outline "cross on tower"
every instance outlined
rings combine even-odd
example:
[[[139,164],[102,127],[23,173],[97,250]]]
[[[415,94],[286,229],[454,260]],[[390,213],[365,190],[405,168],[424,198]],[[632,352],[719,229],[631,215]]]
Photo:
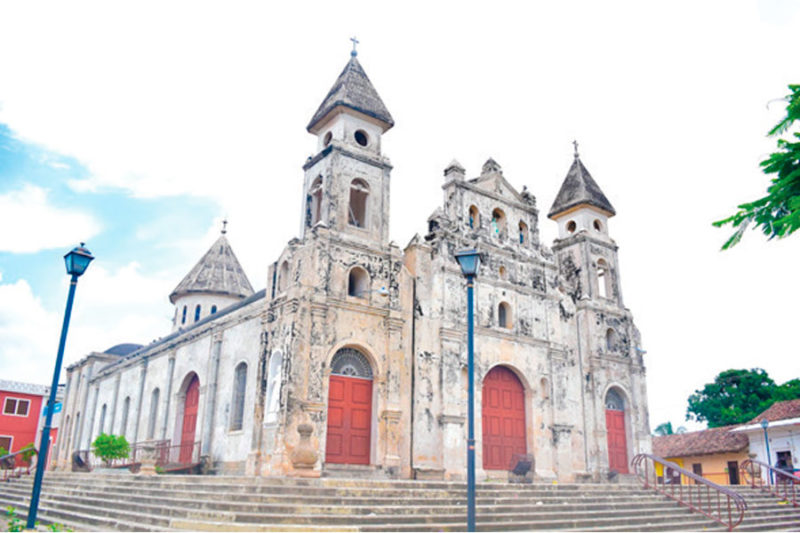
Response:
[[[574,157],[577,159],[579,157],[578,148],[578,144],[577,140],[573,140],[574,150]]]
[[[359,42],[356,37],[351,37],[350,39],[353,43],[353,49],[351,52],[351,56],[355,57],[356,55],[357,57],[357,52],[356,47]]]
[[[222,221],[223,225],[221,232],[223,235],[227,233],[226,227],[228,222],[227,219],[225,219]]]

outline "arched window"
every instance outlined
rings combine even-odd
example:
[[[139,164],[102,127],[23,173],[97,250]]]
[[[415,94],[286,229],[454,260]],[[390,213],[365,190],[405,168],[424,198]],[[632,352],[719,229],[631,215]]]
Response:
[[[322,190],[322,177],[320,176],[314,180],[307,196],[307,215],[308,225],[312,226],[321,220]]]
[[[212,315],[216,313],[217,311],[217,307],[216,305],[212,305],[211,309],[211,313]]]
[[[348,277],[348,296],[364,298],[368,296],[369,277],[366,271],[360,267],[355,267],[350,270]]]
[[[158,411],[158,407],[160,392],[159,388],[155,388],[151,394],[151,398],[149,418],[148,422],[147,439],[153,439],[155,435],[156,422]]]
[[[597,264],[597,277],[598,295],[602,298],[609,298],[611,294],[609,282],[609,275],[607,262],[603,259],[598,259]]]
[[[197,322],[200,318],[201,309],[201,305],[199,304],[197,304],[195,308],[194,319],[195,322]]]
[[[498,325],[504,328],[511,329],[512,323],[511,309],[509,304],[505,302],[501,302],[498,307]]]
[[[353,377],[358,377],[368,379],[372,379],[373,375],[371,366],[367,358],[359,351],[353,348],[347,347],[337,351],[331,362],[331,374]]]
[[[107,405],[103,404],[101,409],[101,413],[99,423],[99,433],[104,433],[105,427],[105,421],[107,409]]]
[[[596,231],[601,232],[602,232],[603,228],[602,224],[599,219],[595,219],[593,222],[593,226]]]
[[[266,399],[266,408],[265,423],[272,423],[276,422],[280,403],[280,391],[282,367],[282,354],[279,350],[270,355],[269,368],[267,377],[268,383]]]
[[[183,307],[182,313],[182,317],[181,324],[185,324],[186,320],[187,312],[187,307],[185,304]]]
[[[280,293],[284,292],[288,288],[289,276],[289,266],[288,261],[284,261],[280,268],[280,273],[278,281],[279,291]]]
[[[528,226],[523,221],[519,221],[519,243],[522,244],[526,244],[528,237],[527,238],[528,232]]]
[[[473,229],[480,227],[480,217],[478,209],[475,205],[469,206],[469,227]]]
[[[130,406],[130,397],[126,397],[123,404],[122,416],[119,434],[126,437],[128,417]]]
[[[495,208],[492,213],[492,227],[493,231],[499,238],[504,239],[506,236],[506,219],[505,214],[500,208]]]
[[[358,227],[362,228],[366,227],[367,205],[367,201],[369,194],[369,188],[366,182],[360,179],[356,179],[351,182],[350,193],[350,197],[348,217],[349,224]]]
[[[567,223],[566,228],[569,233],[573,233],[576,231],[577,227],[576,222],[572,220]]]
[[[623,399],[619,393],[614,389],[610,389],[607,394],[605,403],[608,410],[620,411],[624,411],[624,403]]]
[[[606,347],[607,351],[611,352],[616,351],[617,347],[618,339],[616,331],[612,328],[608,328],[606,332]]]
[[[235,369],[233,389],[233,400],[231,412],[230,426],[230,430],[241,430],[243,426],[243,421],[247,373],[247,363],[241,362]]]

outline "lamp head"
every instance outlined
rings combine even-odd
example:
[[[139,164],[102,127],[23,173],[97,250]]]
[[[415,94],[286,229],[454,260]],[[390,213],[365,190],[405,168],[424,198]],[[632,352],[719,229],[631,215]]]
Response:
[[[761,420],[760,424],[763,429],[767,429],[767,428],[769,425],[769,421],[765,418]]]
[[[454,254],[460,266],[463,276],[476,276],[480,265],[480,254],[477,250],[472,249],[470,250],[465,250],[459,251]]]
[[[94,258],[91,254],[88,249],[84,247],[85,243],[81,243],[79,247],[76,247],[64,256],[67,273],[78,277],[84,273],[89,264]]]

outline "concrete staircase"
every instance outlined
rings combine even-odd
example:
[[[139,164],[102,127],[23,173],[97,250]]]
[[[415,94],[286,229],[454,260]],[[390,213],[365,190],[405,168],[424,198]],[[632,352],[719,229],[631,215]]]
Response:
[[[58,522],[77,530],[160,531],[179,530],[230,531],[465,531],[465,484],[435,481],[318,479],[313,480],[215,476],[147,476],[47,472],[38,515],[43,524]],[[722,526],[659,495],[630,484],[544,484],[522,485],[502,483],[478,484],[477,530],[683,531],[724,530]],[[737,487],[750,506],[743,522],[735,531],[780,530],[800,530],[800,509],[778,503],[773,497],[746,487]],[[0,510],[11,504],[21,516],[26,515],[32,479],[23,478],[0,484]]]

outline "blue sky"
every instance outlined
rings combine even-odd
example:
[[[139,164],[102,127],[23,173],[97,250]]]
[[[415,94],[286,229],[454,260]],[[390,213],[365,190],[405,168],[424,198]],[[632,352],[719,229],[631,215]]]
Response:
[[[632,1],[474,4],[463,1],[376,6],[368,2],[303,4],[162,2],[4,3],[0,9],[0,179],[0,377],[40,383],[49,383],[67,288],[61,256],[83,239],[97,258],[80,282],[66,353],[67,363],[120,342],[147,342],[169,332],[172,308],[166,297],[217,237],[223,217],[230,221],[228,237],[254,288],[264,288],[268,266],[300,228],[302,164],[316,149],[316,139],[303,129],[349,58],[351,35],[358,36],[360,61],[397,123],[382,139],[382,150],[392,160],[390,237],[403,248],[441,202],[442,169],[456,157],[473,177],[489,156],[499,162],[512,186],[529,188],[543,213],[549,208],[572,160],[572,139],[578,139],[583,161],[618,212],[608,229],[619,245],[623,295],[643,336],[652,422],[682,424],[688,395],[725,369],[763,367],[779,382],[799,376],[796,328],[798,237],[768,244],[753,232],[733,252],[718,252],[728,233],[709,224],[764,191],[767,181],[757,165],[775,146],[765,134],[784,112],[774,101],[800,80],[799,68],[780,51],[795,50],[800,27],[798,3],[786,0],[677,2],[659,4]],[[556,226],[542,215],[539,220],[543,244],[552,243]]]

